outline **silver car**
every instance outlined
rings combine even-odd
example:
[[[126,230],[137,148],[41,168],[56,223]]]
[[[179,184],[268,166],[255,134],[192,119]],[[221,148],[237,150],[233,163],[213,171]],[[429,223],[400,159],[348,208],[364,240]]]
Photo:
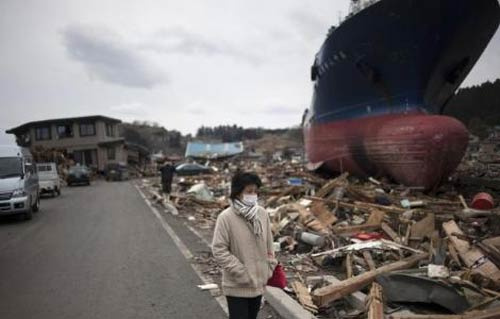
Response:
[[[23,214],[26,219],[31,219],[33,212],[39,211],[40,203],[40,199],[39,184],[36,166],[33,161],[31,154],[28,149],[15,146],[0,146],[0,216],[5,215]]]

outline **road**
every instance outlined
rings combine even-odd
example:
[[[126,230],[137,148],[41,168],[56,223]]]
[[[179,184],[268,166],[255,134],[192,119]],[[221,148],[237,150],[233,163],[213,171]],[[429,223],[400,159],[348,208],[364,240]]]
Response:
[[[40,213],[35,214],[33,221],[24,222],[11,218],[0,218],[0,318],[5,319],[35,318],[39,319],[120,318],[227,318],[222,309],[210,294],[199,290],[197,286],[202,283],[185,258],[168,235],[130,182],[115,183],[97,182],[90,187],[79,187],[65,188],[61,197],[42,200]]]

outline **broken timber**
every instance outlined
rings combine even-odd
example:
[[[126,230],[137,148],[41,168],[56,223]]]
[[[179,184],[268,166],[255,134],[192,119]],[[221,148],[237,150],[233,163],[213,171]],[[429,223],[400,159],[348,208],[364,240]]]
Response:
[[[317,313],[318,312],[318,308],[317,307],[313,302],[308,290],[301,282],[297,281],[296,281],[292,283],[292,287],[295,292],[300,303],[307,310],[313,313]]]
[[[355,225],[351,226],[335,227],[333,231],[336,235],[345,234],[349,234],[366,231],[373,230],[380,228],[382,222],[385,216],[385,212],[378,210],[372,210],[372,211],[366,223],[362,225]]]
[[[422,254],[418,254],[407,258],[381,267],[354,277],[342,281],[337,284],[333,284],[316,290],[313,293],[313,298],[319,306],[326,306],[333,301],[337,300],[359,290],[374,281],[375,277],[380,274],[392,271],[404,269],[411,267],[420,261],[428,257],[427,252]]]
[[[382,287],[379,283],[374,282],[372,285],[369,296],[367,301],[368,319],[384,319],[384,307]]]
[[[348,253],[346,257],[346,272],[347,278],[352,278],[353,276],[353,266],[352,257],[353,259],[352,253]]]
[[[452,220],[443,224],[443,228],[450,241],[466,266],[472,268],[474,272],[478,273],[486,279],[490,279],[496,286],[500,285],[500,270],[476,247],[470,245],[468,241],[458,238],[464,235],[462,231],[455,222]]]
[[[346,183],[346,180],[349,174],[349,173],[346,172],[334,179],[326,183],[316,194],[316,196],[322,198],[326,196],[336,187]]]
[[[401,243],[402,241],[400,237],[398,235],[388,224],[384,223],[382,223],[381,226],[382,230],[395,242],[397,243]]]
[[[376,268],[376,266],[371,254],[368,250],[366,250],[362,252],[364,258],[370,270],[375,270]]]
[[[314,216],[325,225],[329,227],[330,226],[336,222],[337,220],[336,216],[330,211],[327,208],[323,203],[319,202],[316,202],[311,208],[311,210]]]
[[[334,200],[330,200],[322,198],[311,196],[304,196],[303,198],[313,201],[317,201],[335,205],[337,205],[342,208],[349,209],[357,209],[364,212],[370,212],[375,209],[383,211],[389,213],[395,213],[400,214],[405,212],[406,210],[398,207],[392,206],[385,206],[381,205],[362,202],[357,201],[352,204],[345,201],[339,200],[340,201]]]
[[[313,213],[306,209],[306,208],[299,204],[292,204],[292,206],[295,210],[299,212],[299,219],[302,224],[308,228],[314,231],[318,232],[322,234],[330,234],[329,225],[326,225],[314,216]]]

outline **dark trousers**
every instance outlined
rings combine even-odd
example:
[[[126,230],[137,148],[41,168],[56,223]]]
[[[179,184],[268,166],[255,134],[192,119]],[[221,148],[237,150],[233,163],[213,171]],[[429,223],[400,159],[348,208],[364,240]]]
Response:
[[[226,296],[228,305],[229,315],[229,319],[256,319],[260,308],[262,295],[254,298],[246,298]]]
[[[172,181],[171,179],[169,180],[162,180],[162,189],[163,193],[170,194],[171,192],[171,187]]]

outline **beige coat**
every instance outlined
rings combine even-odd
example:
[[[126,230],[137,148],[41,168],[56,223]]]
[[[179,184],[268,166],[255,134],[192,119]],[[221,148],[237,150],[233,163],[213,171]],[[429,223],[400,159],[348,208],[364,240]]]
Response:
[[[258,296],[263,294],[265,285],[272,274],[277,262],[274,257],[273,246],[273,237],[271,231],[271,227],[268,215],[264,208],[260,208],[257,214],[261,221],[263,226],[263,233],[260,237],[256,237],[253,232],[251,224],[242,217],[236,214],[231,206],[220,214],[217,219],[212,245],[213,254],[216,260],[222,268],[222,288],[224,295],[229,296],[250,298]]]

